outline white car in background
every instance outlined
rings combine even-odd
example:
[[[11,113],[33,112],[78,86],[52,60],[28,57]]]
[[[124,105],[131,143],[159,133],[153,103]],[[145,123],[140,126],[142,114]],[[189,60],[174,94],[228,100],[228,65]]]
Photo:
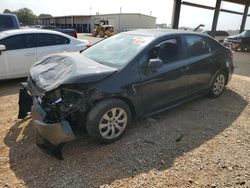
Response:
[[[77,39],[63,33],[55,31],[48,30],[28,29],[18,29],[14,30],[11,30],[0,32],[0,80],[14,78],[24,77],[28,75],[30,67],[38,60],[43,57],[52,53],[65,52],[81,51],[88,47],[90,41]]]

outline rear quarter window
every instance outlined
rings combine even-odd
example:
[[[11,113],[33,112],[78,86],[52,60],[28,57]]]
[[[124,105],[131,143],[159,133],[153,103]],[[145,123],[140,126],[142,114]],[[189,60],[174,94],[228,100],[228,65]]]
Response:
[[[205,39],[204,37],[204,40],[207,45],[207,46],[211,48],[211,52],[216,50],[220,48],[221,46],[221,44],[220,44],[216,41],[210,38],[206,37]]]

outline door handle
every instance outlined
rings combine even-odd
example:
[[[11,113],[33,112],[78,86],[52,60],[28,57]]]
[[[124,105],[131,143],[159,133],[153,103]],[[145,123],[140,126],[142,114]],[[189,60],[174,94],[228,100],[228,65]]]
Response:
[[[190,70],[190,67],[188,66],[185,67],[180,69],[181,72],[185,72]]]
[[[25,53],[25,56],[32,56],[36,54],[33,52],[27,52],[29,53]]]

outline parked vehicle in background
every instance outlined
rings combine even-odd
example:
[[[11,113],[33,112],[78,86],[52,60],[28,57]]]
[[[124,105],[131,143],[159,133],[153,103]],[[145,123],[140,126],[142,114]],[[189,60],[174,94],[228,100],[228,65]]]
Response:
[[[109,21],[107,20],[97,20],[95,24],[95,27],[92,33],[92,36],[96,37],[98,36],[102,38],[107,37],[113,36],[115,34],[114,30],[114,26],[113,25],[109,25]]]
[[[225,44],[233,50],[248,51],[250,50],[250,30],[246,30],[241,33],[240,34],[227,37],[224,41]]]
[[[31,65],[41,58],[49,54],[68,51],[71,52],[83,50],[90,44],[87,40],[79,40],[65,34],[55,31],[46,30],[30,29],[18,29],[16,30],[11,30],[0,32],[0,63],[1,67],[0,70],[0,79],[6,79],[22,77],[27,76]]]
[[[217,30],[216,32],[215,30],[214,36],[215,39],[220,42],[223,42],[225,38],[227,38],[229,35],[229,33],[225,31],[221,30]],[[203,31],[205,32],[201,32],[207,34],[212,37],[213,37],[212,35],[212,31]]]
[[[19,118],[24,118],[31,109],[33,124],[40,138],[36,141],[40,147],[48,149],[58,158],[62,157],[60,153],[63,143],[76,139],[73,124],[86,129],[90,136],[102,142],[113,142],[121,138],[133,117],[144,117],[170,108],[202,95],[208,95],[214,97],[219,97],[230,79],[234,69],[231,50],[225,47],[207,35],[193,32],[184,32],[173,30],[135,30],[118,34],[102,41],[85,50],[81,53],[68,53],[52,55],[36,63],[31,69],[27,83],[23,83],[24,89],[20,90],[19,111]]]
[[[20,29],[20,27],[18,19],[16,16],[17,15],[12,14],[8,14],[2,13],[4,14],[0,14],[0,32],[5,30],[16,29]]]
[[[17,16],[13,14],[7,14],[3,13],[5,14],[0,14],[0,32],[5,30],[16,29],[20,29],[20,25]],[[71,36],[75,38],[77,38],[77,33],[75,29],[66,29],[58,28],[54,26],[45,26],[35,25],[34,28],[43,29],[53,30],[56,31],[64,33]]]
[[[53,26],[41,26],[40,29],[45,29],[52,30],[64,33],[73,37],[77,38],[77,31],[74,29],[64,29]]]

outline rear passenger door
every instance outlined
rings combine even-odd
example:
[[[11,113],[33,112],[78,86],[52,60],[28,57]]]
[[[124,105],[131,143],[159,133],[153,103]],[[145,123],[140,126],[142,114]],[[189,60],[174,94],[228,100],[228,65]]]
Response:
[[[70,42],[70,39],[60,35],[52,34],[39,33],[38,35],[37,33],[37,59],[39,59],[49,54],[61,52],[70,50],[70,45],[69,47]]]
[[[11,36],[1,40],[0,43],[6,46],[6,50],[1,53],[1,73],[5,71],[5,75],[0,75],[3,79],[6,78],[13,78],[18,77],[27,76],[31,65],[36,61],[36,52],[35,39],[35,35],[33,34],[18,34],[20,35]]]
[[[187,72],[186,76],[188,83],[189,87],[187,92],[191,94],[204,89],[208,88],[212,78],[217,69],[218,65],[217,66],[218,55],[216,51],[218,49],[215,41],[206,37],[201,36],[197,35],[187,35],[183,37],[185,42],[189,64],[189,72]]]

